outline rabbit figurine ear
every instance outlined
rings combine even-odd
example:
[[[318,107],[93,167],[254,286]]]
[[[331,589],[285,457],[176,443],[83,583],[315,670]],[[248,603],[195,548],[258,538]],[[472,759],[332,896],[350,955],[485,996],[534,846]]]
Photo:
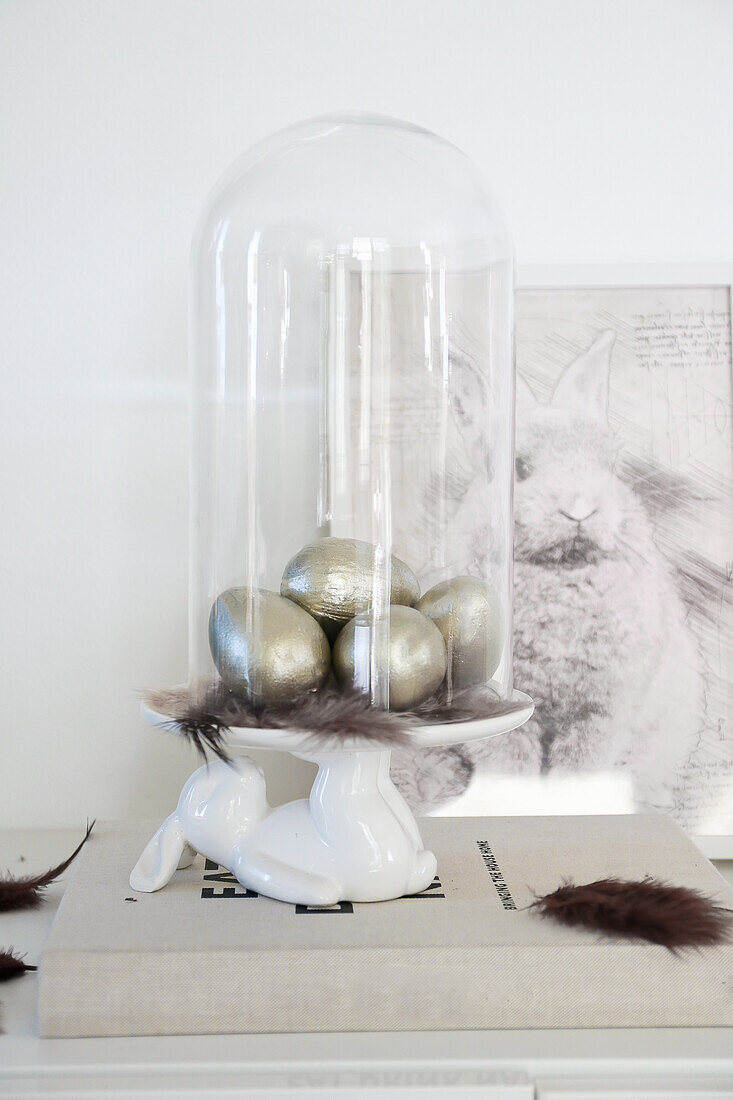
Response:
[[[561,374],[554,390],[550,404],[554,407],[571,410],[605,423],[607,422],[608,398],[611,352],[617,335],[613,330],[604,330],[594,341],[589,348],[573,361]]]

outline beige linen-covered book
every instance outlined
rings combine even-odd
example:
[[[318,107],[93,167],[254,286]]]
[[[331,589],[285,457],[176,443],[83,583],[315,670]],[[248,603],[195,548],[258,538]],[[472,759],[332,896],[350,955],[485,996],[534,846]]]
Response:
[[[558,926],[527,909],[535,894],[554,890],[565,876],[581,883],[611,875],[635,879],[648,875],[701,890],[731,907],[733,898],[721,876],[669,818],[650,816],[423,819],[423,841],[438,854],[438,876],[424,895],[371,904],[342,904],[326,911],[287,905],[246,891],[224,869],[200,857],[158,894],[133,894],[127,880],[156,823],[98,825],[78,861],[41,959],[39,995],[40,1033],[46,1037],[261,1032],[566,1027],[733,1025],[733,945],[673,955],[661,946],[612,940]]]

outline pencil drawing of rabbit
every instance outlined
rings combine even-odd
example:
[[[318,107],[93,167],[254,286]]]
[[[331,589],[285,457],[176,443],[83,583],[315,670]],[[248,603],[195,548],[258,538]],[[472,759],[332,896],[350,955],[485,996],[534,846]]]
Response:
[[[682,768],[693,747],[702,720],[704,683],[698,644],[688,622],[688,610],[679,589],[675,567],[658,549],[646,507],[624,472],[619,447],[607,418],[610,363],[615,334],[606,330],[561,374],[548,404],[537,401],[526,384],[518,379],[515,481],[515,586],[514,683],[536,700],[535,715],[525,726],[504,737],[461,747],[462,764],[507,773],[583,772],[623,768],[631,777],[636,808],[671,810]],[[455,794],[459,770],[454,751],[442,761],[437,753],[429,770],[423,760],[420,772],[430,775],[430,786],[416,786],[408,758],[396,759],[396,777],[409,797],[425,808]],[[462,568],[470,574],[472,562],[466,559]]]

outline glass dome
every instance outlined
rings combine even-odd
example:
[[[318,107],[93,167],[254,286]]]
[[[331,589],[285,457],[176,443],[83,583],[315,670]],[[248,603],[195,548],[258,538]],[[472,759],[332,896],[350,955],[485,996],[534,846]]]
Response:
[[[337,115],[308,120],[270,137],[234,164],[209,198],[194,240],[192,259],[192,516],[190,601],[190,689],[220,680],[235,696],[253,706],[290,704],[324,690],[357,691],[378,707],[404,712],[438,701],[447,706],[462,690],[488,684],[502,700],[511,696],[511,504],[513,457],[512,249],[480,172],[458,149],[433,134],[401,121],[369,115]]]

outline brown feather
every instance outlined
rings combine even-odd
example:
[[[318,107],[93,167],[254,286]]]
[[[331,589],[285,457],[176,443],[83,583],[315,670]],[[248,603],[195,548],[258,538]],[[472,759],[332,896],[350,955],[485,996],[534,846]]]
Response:
[[[7,949],[0,947],[0,982],[7,981],[20,976],[28,971],[35,971],[38,967],[24,963],[24,956],[16,955],[12,946]]]
[[[353,693],[345,693],[331,684],[291,705],[267,705],[256,707],[234,696],[220,682],[193,689],[183,688],[149,692],[145,696],[146,702],[152,709],[171,716],[170,730],[182,735],[205,757],[207,749],[222,760],[230,759],[224,743],[226,734],[230,728],[296,730],[310,735],[314,743],[323,746],[346,736],[363,737],[375,743],[400,743],[406,739],[405,724],[397,714],[371,707],[367,697]]]
[[[684,948],[711,946],[729,941],[733,932],[733,911],[720,906],[700,892],[681,886],[676,886],[648,877],[639,881],[608,878],[578,886],[567,880],[554,892],[537,898],[529,908],[566,926],[583,928],[611,936],[643,940],[663,946],[674,952]]]
[[[443,723],[457,723],[508,715],[524,710],[527,706],[527,702],[516,702],[499,697],[493,689],[486,685],[478,686],[451,693],[444,687],[439,688],[437,692],[411,713],[413,717],[426,724]]]
[[[346,737],[359,737],[379,745],[407,745],[416,726],[441,722],[458,722],[509,714],[523,709],[525,704],[502,700],[489,688],[467,690],[451,697],[441,692],[413,711],[393,712],[372,706],[367,696],[338,688],[332,683],[290,705],[268,705],[256,707],[236,697],[219,682],[211,682],[192,689],[185,687],[152,691],[145,694],[145,701],[154,711],[170,716],[169,730],[183,735],[205,758],[207,749],[222,760],[229,760],[225,744],[226,733],[231,727],[304,731],[309,734],[314,746],[327,747]]]
[[[78,854],[90,836],[95,823],[93,820],[87,827],[86,834],[80,843],[67,859],[39,875],[14,876],[9,873],[0,878],[0,912],[10,911],[38,907],[43,899],[43,891],[66,870]]]

